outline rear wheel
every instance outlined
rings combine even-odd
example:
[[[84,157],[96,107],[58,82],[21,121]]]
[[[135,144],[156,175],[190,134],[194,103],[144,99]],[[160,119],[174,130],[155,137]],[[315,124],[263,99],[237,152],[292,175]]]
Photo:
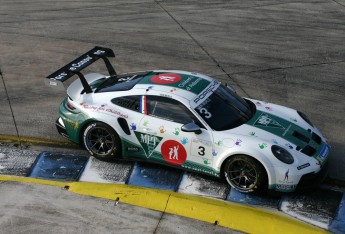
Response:
[[[261,164],[257,161],[249,156],[243,155],[238,155],[232,157],[226,161],[223,172],[228,183],[234,188],[239,191],[243,193],[253,193],[262,192],[267,190],[267,175],[265,170]]]
[[[103,123],[95,122],[96,123],[91,123],[86,127],[83,135],[83,139],[84,145],[91,155],[101,160],[107,161],[112,160],[116,157],[121,155],[121,147],[120,140],[116,132],[109,126]]]

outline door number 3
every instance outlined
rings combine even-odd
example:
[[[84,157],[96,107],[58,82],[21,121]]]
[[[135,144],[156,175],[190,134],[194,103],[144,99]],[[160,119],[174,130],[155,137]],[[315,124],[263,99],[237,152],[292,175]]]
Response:
[[[205,147],[201,146],[198,147],[198,149],[201,150],[197,153],[201,156],[204,156],[205,154]]]

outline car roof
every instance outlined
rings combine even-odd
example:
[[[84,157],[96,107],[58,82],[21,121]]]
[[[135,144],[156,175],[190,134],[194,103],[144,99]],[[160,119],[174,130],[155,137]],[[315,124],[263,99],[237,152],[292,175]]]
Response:
[[[133,90],[143,89],[148,90],[152,89],[159,92],[166,93],[173,93],[183,97],[190,100],[203,91],[214,79],[205,75],[193,72],[182,71],[174,70],[154,70],[156,71],[142,72],[122,75],[117,77],[114,81],[109,80],[108,84],[106,83],[99,88],[97,92],[108,92],[129,90]]]
[[[185,90],[191,92],[195,94],[199,94],[203,90],[210,84],[213,79],[203,75],[195,73],[180,71],[154,71],[149,75],[145,76],[138,84],[142,84],[160,86],[168,86],[172,88],[176,88]]]

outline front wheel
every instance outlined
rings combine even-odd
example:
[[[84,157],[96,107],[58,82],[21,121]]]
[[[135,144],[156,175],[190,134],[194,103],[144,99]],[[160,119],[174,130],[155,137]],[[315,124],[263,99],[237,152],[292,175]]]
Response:
[[[115,157],[120,156],[121,151],[121,147],[120,140],[116,132],[109,126],[103,123],[96,122],[94,123],[90,123],[85,129],[83,136],[83,142],[85,147],[89,152],[93,156],[101,160],[107,161],[115,159]]]
[[[257,161],[249,156],[243,155],[238,155],[232,157],[226,161],[223,172],[228,183],[234,188],[240,192],[245,193],[253,193],[262,192],[267,190],[267,175],[265,170],[261,164]]]

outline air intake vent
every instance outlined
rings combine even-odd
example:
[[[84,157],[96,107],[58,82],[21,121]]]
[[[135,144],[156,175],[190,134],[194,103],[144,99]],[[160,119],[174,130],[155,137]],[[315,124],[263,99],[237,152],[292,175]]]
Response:
[[[304,135],[296,131],[294,131],[292,135],[297,138],[307,143],[309,143],[310,139]]]
[[[131,135],[131,133],[128,125],[126,120],[125,119],[120,117],[119,119],[118,117],[118,122],[122,129],[127,135]]]
[[[316,152],[316,150],[312,147],[308,145],[304,147],[301,151],[303,153],[309,156],[313,156]]]
[[[312,138],[316,143],[320,145],[321,143],[321,137],[315,133],[313,131],[312,136]]]

